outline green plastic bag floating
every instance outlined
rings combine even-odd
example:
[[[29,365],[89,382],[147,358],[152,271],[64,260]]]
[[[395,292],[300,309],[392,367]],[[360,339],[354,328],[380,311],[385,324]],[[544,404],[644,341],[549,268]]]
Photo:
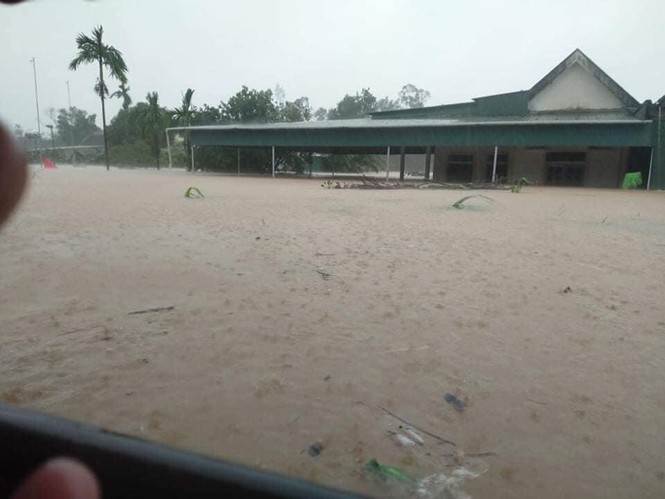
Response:
[[[392,480],[407,484],[412,484],[416,482],[416,479],[410,476],[404,472],[396,468],[379,463],[374,457],[366,463],[365,469],[377,477],[385,481]]]
[[[642,180],[642,172],[633,172],[631,173],[626,173],[623,180],[622,189],[636,189],[642,186],[643,181]]]

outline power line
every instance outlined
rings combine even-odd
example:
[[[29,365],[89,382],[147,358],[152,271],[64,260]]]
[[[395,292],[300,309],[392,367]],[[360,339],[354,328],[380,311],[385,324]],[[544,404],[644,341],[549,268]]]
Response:
[[[40,115],[39,111],[38,92],[37,82],[36,69],[36,62],[34,57],[28,61],[32,62],[33,68],[34,85],[35,93],[35,101],[36,105],[37,121],[38,131],[41,141],[41,134]]]
[[[33,71],[35,94],[35,99],[37,116],[38,138],[38,147],[40,159],[41,162],[42,154],[42,143],[41,128],[39,108],[38,95],[37,79],[36,72],[36,62],[34,56],[30,61],[33,66]]]

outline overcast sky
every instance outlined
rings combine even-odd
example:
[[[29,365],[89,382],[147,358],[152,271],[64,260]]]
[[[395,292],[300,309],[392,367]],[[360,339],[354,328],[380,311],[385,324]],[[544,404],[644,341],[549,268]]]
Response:
[[[578,46],[639,101],[659,98],[665,91],[664,53],[665,31],[661,29],[661,0],[542,0],[280,0],[104,0],[93,2],[77,0],[35,0],[16,6],[0,5],[0,119],[9,125],[20,124],[27,130],[37,129],[31,58],[36,57],[42,125],[48,122],[47,108],[67,107],[67,80],[70,84],[72,105],[101,116],[100,104],[92,89],[97,73],[92,65],[71,73],[67,65],[76,53],[75,38],[79,32],[90,33],[94,26],[103,24],[105,41],[121,50],[129,67],[129,84],[134,101],[143,100],[148,91],[158,90],[162,105],[174,107],[187,87],[195,89],[194,103],[215,105],[233,95],[243,85],[263,90],[281,84],[288,100],[307,95],[313,107],[331,107],[345,95],[367,87],[378,97],[395,97],[401,86],[409,82],[431,91],[430,105],[467,100],[479,96],[529,88]],[[115,98],[109,106],[109,121],[121,105]]]

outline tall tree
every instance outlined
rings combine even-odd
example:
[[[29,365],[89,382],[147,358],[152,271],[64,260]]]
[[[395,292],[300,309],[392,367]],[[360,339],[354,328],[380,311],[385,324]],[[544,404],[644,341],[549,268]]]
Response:
[[[328,119],[328,110],[322,107],[318,107],[314,113],[314,119],[318,121],[322,121]]]
[[[203,104],[201,108],[196,108],[196,112],[191,118],[191,125],[211,125],[223,123],[221,104],[218,106],[211,106],[207,104]]]
[[[233,96],[225,103],[221,104],[222,117],[227,121],[234,122],[273,122],[278,121],[279,116],[279,112],[278,108],[273,100],[273,94],[271,90],[259,90],[253,89],[243,86],[240,91]]]
[[[120,109],[115,117],[112,118],[107,128],[109,147],[112,148],[117,145],[122,144],[130,144],[143,139],[142,121],[139,117],[147,104],[143,101],[124,109]]]
[[[126,82],[121,81],[117,90],[111,94],[110,98],[115,98],[122,99],[122,111],[127,113],[132,102],[132,99],[129,93],[130,88],[127,86]],[[128,120],[125,120],[125,136],[129,136],[129,124]],[[113,118],[110,122],[113,123]],[[109,135],[111,133],[109,129]]]
[[[308,97],[301,97],[293,101],[286,101],[279,104],[279,113],[280,121],[292,122],[299,121],[309,121],[311,118],[312,112]]]
[[[159,104],[159,97],[157,92],[149,92],[146,96],[147,106],[142,108],[139,117],[141,121],[143,133],[144,137],[150,146],[151,152],[155,158],[157,170],[160,170],[160,153],[161,137],[168,118],[166,112]]]
[[[337,119],[345,119],[360,118],[367,114],[376,110],[377,99],[371,92],[369,88],[363,88],[360,93],[356,92],[353,96],[348,94],[339,102],[335,108],[329,110],[327,118],[332,120]]]
[[[182,102],[180,107],[173,109],[171,113],[173,120],[181,126],[190,126],[196,111],[192,103],[192,98],[194,93],[194,89],[188,88],[182,98]]]
[[[280,105],[286,101],[286,93],[283,87],[278,83],[277,83],[272,91],[274,99],[277,105]]]
[[[105,99],[108,95],[108,90],[104,78],[104,68],[108,71],[110,76],[122,82],[126,82],[127,66],[120,51],[114,47],[103,42],[103,28],[101,25],[93,29],[91,37],[82,33],[77,36],[76,41],[78,52],[75,58],[71,61],[69,66],[70,70],[76,70],[80,65],[85,64],[97,63],[99,68],[99,74],[94,90],[100,96],[102,107],[102,119],[106,168],[110,170],[106,129]]]
[[[67,109],[63,108],[59,110],[55,122],[59,142],[67,144],[76,145],[80,144],[84,139],[99,130],[95,123],[96,119],[96,114],[89,115],[86,111],[73,107]]]
[[[400,108],[400,104],[398,100],[393,100],[388,97],[384,97],[377,100],[374,111],[388,111],[395,110]]]
[[[130,88],[126,85],[126,81],[121,81],[121,82],[117,90],[111,94],[110,98],[117,98],[122,99],[122,109],[126,111],[129,107],[131,105],[132,101],[131,97],[129,93]]]
[[[402,107],[407,108],[418,108],[423,107],[426,102],[430,97],[430,94],[427,90],[421,89],[412,84],[405,84],[399,92],[399,102]]]
[[[192,103],[194,89],[188,88],[182,98],[182,102],[180,107],[173,109],[171,113],[173,121],[179,125],[187,127],[191,126],[194,116],[195,118],[196,110]],[[188,161],[187,164],[191,164],[191,154],[190,143],[188,139],[188,133],[186,133],[183,142],[184,151]]]

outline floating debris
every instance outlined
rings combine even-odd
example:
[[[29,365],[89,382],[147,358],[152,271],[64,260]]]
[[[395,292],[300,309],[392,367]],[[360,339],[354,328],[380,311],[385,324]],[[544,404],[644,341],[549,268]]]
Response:
[[[317,272],[321,275],[324,280],[329,280],[332,276],[332,274],[327,270],[321,267],[319,267],[318,269],[317,267]]]
[[[445,498],[458,499],[466,499],[470,497],[465,491],[461,490],[460,486],[465,482],[476,478],[487,471],[486,467],[476,470],[465,467],[458,467],[447,473],[435,473],[417,481],[414,497],[433,499]]]
[[[389,415],[400,421],[406,425],[423,433],[439,441],[440,442],[454,446],[458,445],[456,443],[441,437],[420,427],[419,427],[389,410],[383,407],[379,406],[379,408]]]
[[[167,311],[174,310],[176,306],[167,306],[165,307],[158,307],[129,312],[128,315],[135,315],[149,313]]]
[[[374,457],[365,465],[365,469],[378,478],[384,481],[393,480],[406,484],[415,484],[417,480],[403,471],[393,467],[379,463]]]
[[[416,445],[416,442],[407,436],[403,434],[393,432],[389,432],[391,438],[395,444],[401,447],[411,447]]]
[[[327,180],[320,185],[325,189],[389,189],[393,190],[400,189],[436,189],[459,190],[509,190],[512,188],[498,183],[462,183],[464,184],[435,182],[427,181],[422,182],[406,181],[398,181],[382,180],[378,178],[369,177],[362,175],[358,181],[337,181]]]
[[[320,455],[324,448],[324,445],[320,442],[316,442],[309,446],[308,450],[308,454],[313,457],[318,457],[316,456]]]
[[[474,198],[484,199],[485,200],[493,204],[497,204],[495,200],[486,196],[479,194],[475,194],[477,195],[472,195],[466,196],[453,203],[452,206],[453,207],[457,209],[461,209],[465,208],[465,207],[464,203],[468,200]]]
[[[415,429],[409,426],[400,426],[400,428],[409,439],[413,441],[417,444],[422,446],[425,443],[421,436],[417,433]]]
[[[459,412],[464,412],[466,406],[465,402],[453,394],[451,393],[446,393],[444,397],[445,401],[450,404],[453,408]]]

